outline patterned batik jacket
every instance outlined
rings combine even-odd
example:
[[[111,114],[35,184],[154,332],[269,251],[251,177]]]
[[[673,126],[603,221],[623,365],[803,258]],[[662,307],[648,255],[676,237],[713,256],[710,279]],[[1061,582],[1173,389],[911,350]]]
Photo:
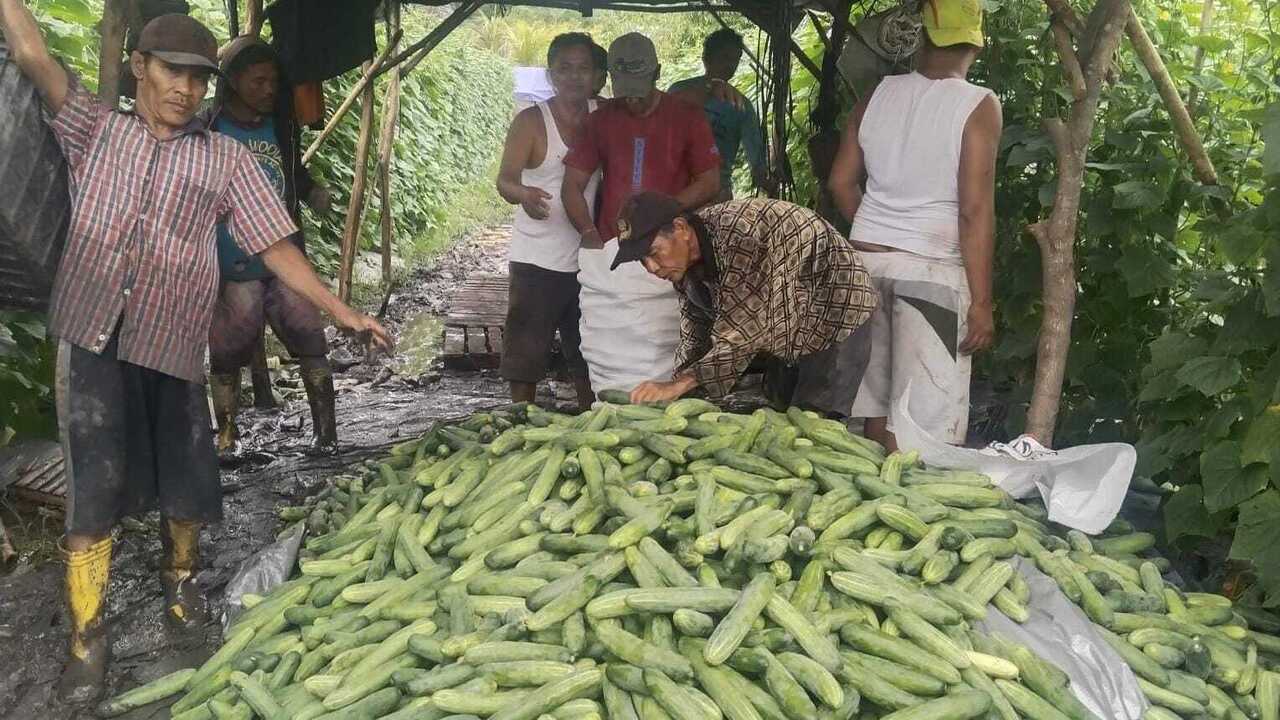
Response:
[[[682,339],[677,358],[677,373],[692,369],[699,384],[712,398],[727,395],[757,353],[764,352],[790,363],[842,341],[868,320],[877,303],[877,295],[854,247],[841,233],[811,210],[780,200],[754,198],[709,205],[696,213],[705,225],[705,237],[700,238],[705,256],[702,275],[710,291],[711,308],[701,308],[690,278],[681,297]]]

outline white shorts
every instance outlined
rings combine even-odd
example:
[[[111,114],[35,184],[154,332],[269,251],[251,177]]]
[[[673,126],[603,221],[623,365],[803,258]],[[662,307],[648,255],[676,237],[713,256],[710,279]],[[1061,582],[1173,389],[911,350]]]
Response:
[[[890,417],[890,408],[911,384],[910,412],[913,419],[934,437],[952,444],[962,444],[967,436],[971,358],[958,352],[958,346],[965,336],[970,295],[963,266],[906,252],[864,252],[859,254],[879,293],[880,302],[871,318],[871,357],[850,414],[851,418]]]

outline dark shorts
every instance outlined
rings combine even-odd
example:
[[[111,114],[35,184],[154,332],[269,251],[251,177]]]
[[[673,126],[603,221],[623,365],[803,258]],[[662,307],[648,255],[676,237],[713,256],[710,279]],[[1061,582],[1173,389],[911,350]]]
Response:
[[[67,477],[66,529],[69,534],[103,536],[123,517],[159,508],[166,517],[181,521],[216,522],[222,518],[221,489],[205,388],[200,385],[116,359],[118,338],[113,337],[100,356],[64,341],[59,344],[56,381],[58,417]]]
[[[509,287],[508,308],[503,338],[503,353],[500,371],[503,378],[512,382],[537,383],[545,377],[549,366],[553,339],[558,330],[560,338],[560,349],[570,375],[575,378],[587,377],[587,368],[580,351],[579,310],[579,284],[575,273],[551,271],[531,264],[511,262],[509,266]]]
[[[209,333],[210,367],[212,373],[232,373],[249,364],[265,323],[269,323],[276,336],[296,360],[322,359],[328,354],[328,345],[324,334],[325,322],[319,311],[307,300],[273,277],[269,279],[222,282]]]
[[[788,364],[776,358],[768,358],[764,385],[766,396],[778,410],[793,406],[831,416],[848,417],[870,359],[871,341],[870,323],[865,323],[844,340],[822,351],[801,357],[795,364]]]

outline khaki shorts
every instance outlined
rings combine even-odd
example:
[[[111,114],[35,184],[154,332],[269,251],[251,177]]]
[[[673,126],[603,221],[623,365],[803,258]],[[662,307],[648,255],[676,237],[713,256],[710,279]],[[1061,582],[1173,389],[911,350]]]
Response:
[[[880,302],[871,318],[871,357],[851,411],[851,418],[891,417],[891,408],[910,385],[910,415],[926,432],[947,443],[962,444],[966,438],[969,408],[970,357],[959,353],[958,347],[965,334],[970,297],[963,266],[900,251],[863,253],[859,254],[880,295]]]

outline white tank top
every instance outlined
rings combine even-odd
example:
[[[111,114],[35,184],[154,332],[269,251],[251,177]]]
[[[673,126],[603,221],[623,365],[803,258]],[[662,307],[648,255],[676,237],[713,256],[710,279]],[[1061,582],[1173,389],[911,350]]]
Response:
[[[995,95],[989,90],[960,79],[929,79],[915,72],[885,78],[875,89],[857,133],[868,177],[866,191],[853,222],[850,237],[856,241],[892,247],[923,256],[959,262],[958,219],[958,173],[963,132],[969,116],[984,98]]]
[[[580,235],[568,219],[560,197],[564,171],[563,161],[569,149],[561,136],[547,102],[539,102],[535,104],[541,113],[546,131],[547,147],[545,157],[538,167],[521,171],[521,182],[527,186],[540,188],[552,196],[546,201],[550,212],[546,219],[538,220],[531,218],[521,205],[516,206],[512,237],[508,257],[510,261],[532,264],[548,270],[563,272],[577,272]],[[590,179],[584,192],[588,207],[594,213],[594,201],[601,174],[597,171]],[[596,111],[597,104],[593,99],[589,104],[589,111]]]

